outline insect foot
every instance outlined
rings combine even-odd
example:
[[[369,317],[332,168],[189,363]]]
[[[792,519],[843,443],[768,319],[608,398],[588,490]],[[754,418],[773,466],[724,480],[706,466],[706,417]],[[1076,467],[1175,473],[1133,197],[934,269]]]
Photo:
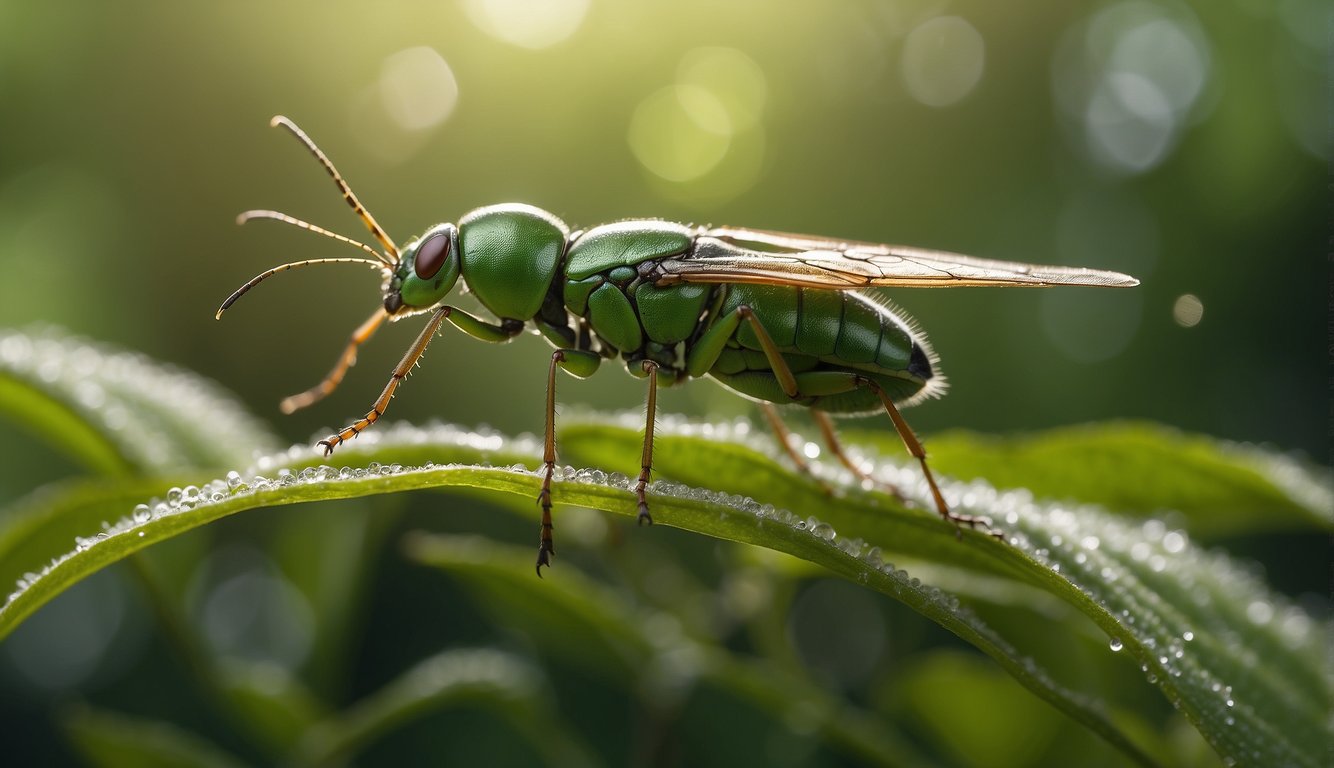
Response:
[[[541,543],[536,562],[536,573],[540,579],[542,576],[542,567],[550,567],[550,557],[554,555],[554,551],[551,547],[549,541]]]
[[[536,563],[536,572],[540,579],[542,575],[542,567],[550,567],[550,558],[554,555],[553,526],[551,513],[552,501],[551,483],[554,470],[554,462],[548,464],[540,492],[537,500],[542,509],[539,551]]]
[[[324,456],[329,457],[338,446],[359,435],[363,428],[359,424],[344,429],[336,434],[318,442],[317,445],[323,447]]]
[[[1003,532],[993,527],[991,519],[985,516],[968,515],[947,510],[942,516],[955,527],[956,538],[962,539],[961,528],[966,526],[973,530],[980,530],[990,536],[1002,542],[1006,540]]]

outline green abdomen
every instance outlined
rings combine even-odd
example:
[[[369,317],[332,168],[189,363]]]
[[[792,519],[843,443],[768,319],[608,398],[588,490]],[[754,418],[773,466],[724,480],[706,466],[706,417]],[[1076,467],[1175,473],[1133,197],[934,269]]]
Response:
[[[748,304],[773,338],[793,372],[823,371],[856,373],[877,381],[896,402],[910,401],[932,389],[929,385],[935,376],[931,354],[924,338],[912,329],[889,308],[858,293],[775,286],[730,284],[719,315]],[[750,323],[742,323],[709,373],[728,386],[754,398],[780,403],[792,402],[782,391]],[[799,403],[835,413],[849,414],[876,411],[882,407],[873,391],[862,389],[843,393],[803,399]]]

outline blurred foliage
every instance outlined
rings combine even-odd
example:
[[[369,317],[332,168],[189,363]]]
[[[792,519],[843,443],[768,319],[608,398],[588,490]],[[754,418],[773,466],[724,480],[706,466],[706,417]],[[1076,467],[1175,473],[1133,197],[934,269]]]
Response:
[[[927,328],[953,385],[950,395],[907,414],[951,475],[1131,507],[1259,563],[1271,584],[1321,618],[1327,614],[1328,541],[1279,496],[1256,495],[1249,475],[1229,471],[1214,498],[1250,508],[1209,520],[1182,511],[1178,484],[1133,492],[1147,467],[1192,445],[1131,431],[1112,450],[1125,487],[1084,490],[1034,453],[1079,450],[1079,443],[930,439],[947,427],[1011,433],[1106,419],[1146,419],[1233,442],[1219,454],[1302,463],[1249,445],[1277,445],[1327,462],[1326,266],[1313,255],[1326,247],[1328,5],[1314,0],[1186,2],[1131,0],[1095,4],[871,1],[838,4],[465,0],[457,3],[83,4],[78,8],[0,1],[0,95],[6,110],[0,153],[0,328],[46,321],[204,373],[264,412],[326,371],[345,336],[377,304],[377,284],[354,270],[312,270],[274,279],[216,324],[214,309],[245,278],[280,261],[330,255],[333,243],[260,223],[238,230],[235,213],[272,207],[358,237],[364,234],[309,156],[265,123],[276,112],[294,117],[327,150],[386,228],[401,239],[489,202],[529,201],[580,227],[631,216],[741,225],[942,248],[990,257],[1120,269],[1144,281],[1135,291],[898,291],[892,296]],[[203,626],[249,594],[264,617],[318,615],[323,624],[264,639],[262,659],[243,679],[293,692],[288,718],[315,701],[356,702],[446,648],[494,647],[530,664],[530,638],[488,621],[459,583],[428,578],[396,557],[399,533],[416,525],[441,529],[430,499],[377,497],[226,520],[152,548],[137,568],[166,570],[160,586]],[[274,754],[236,736],[224,702],[170,693],[210,658],[246,658],[247,640],[182,655],[138,583],[119,567],[82,582],[36,616],[63,628],[0,644],[0,698],[19,762],[70,762],[102,741],[137,731],[184,755],[197,731],[251,763]],[[232,468],[190,442],[177,469],[97,443],[86,410],[28,402],[9,441],[0,470],[5,509],[53,509],[40,494],[86,496],[86,521],[116,520],[136,495],[187,464]],[[829,592],[822,580],[793,581],[768,617],[767,652],[797,658],[805,607],[839,596],[866,618],[881,655],[857,683],[831,678],[857,701],[940,735],[940,712],[910,696],[971,669],[954,640],[897,606]],[[492,425],[510,434],[541,430],[544,348],[533,338],[494,348],[454,335],[439,341],[393,406],[394,418]],[[755,589],[728,549],[661,531],[628,541],[609,582],[639,577],[652,596],[696,582]],[[417,328],[387,328],[330,400],[277,424],[281,439],[253,420],[237,428],[262,450],[317,434],[363,411]],[[721,692],[693,702],[685,717],[701,726],[738,723],[711,741],[717,755],[796,762],[825,760],[801,728],[748,710]],[[452,709],[394,741],[407,751],[452,748],[459,760],[538,755],[505,719]],[[579,696],[581,717],[620,725],[563,754],[618,754],[668,736],[641,732],[616,692],[558,665],[545,672],[560,696]],[[1054,761],[1091,744],[1052,711],[1028,732],[1045,743],[1008,747],[980,732],[930,759],[969,765]],[[614,372],[560,386],[560,401],[608,411],[639,408],[642,389]],[[751,408],[723,389],[703,383],[663,393],[660,410],[726,420]],[[449,525],[524,542],[532,532],[483,495]],[[1163,713],[1160,735],[1179,728],[1178,757],[1203,747],[1182,719]],[[1042,602],[1020,598],[1016,615],[985,617],[1021,627]],[[893,445],[891,425],[866,421],[866,442]],[[1137,682],[1145,713],[1163,705],[1141,681]],[[95,477],[151,477],[132,490]],[[1004,695],[983,680],[976,697]]]

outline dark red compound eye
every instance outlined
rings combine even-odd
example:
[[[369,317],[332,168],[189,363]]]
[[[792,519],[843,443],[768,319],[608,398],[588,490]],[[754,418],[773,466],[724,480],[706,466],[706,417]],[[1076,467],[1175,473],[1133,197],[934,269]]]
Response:
[[[415,273],[418,278],[424,280],[429,280],[439,272],[449,255],[450,249],[450,239],[445,233],[440,233],[429,238],[418,248],[413,267]]]

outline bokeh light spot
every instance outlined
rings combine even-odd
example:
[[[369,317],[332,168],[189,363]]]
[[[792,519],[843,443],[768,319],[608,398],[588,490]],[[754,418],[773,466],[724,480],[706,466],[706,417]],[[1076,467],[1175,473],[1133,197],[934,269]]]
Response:
[[[1140,171],[1156,166],[1166,152],[1176,129],[1176,121],[1163,94],[1152,81],[1132,73],[1113,73],[1100,85],[1087,106],[1084,118],[1084,124],[1090,147],[1096,157],[1106,163],[1125,170]]]
[[[1140,173],[1157,166],[1168,156],[1198,105],[1211,76],[1212,56],[1194,15],[1185,6],[1152,4],[1141,0],[1131,0],[1104,8],[1069,31],[1053,58],[1053,88],[1064,115],[1079,128],[1083,149],[1097,164],[1124,173]]]
[[[972,92],[980,80],[985,67],[985,46],[982,36],[968,21],[956,16],[942,16],[927,20],[913,29],[905,39],[901,55],[902,75],[905,85],[914,99],[927,106],[942,107],[957,103]]]
[[[1096,363],[1116,357],[1127,348],[1140,324],[1142,309],[1142,293],[1132,290],[1063,289],[1052,289],[1043,294],[1042,311],[1046,333],[1056,346],[1068,359],[1083,363]]]
[[[635,157],[650,172],[663,179],[675,182],[687,182],[702,177],[716,167],[724,158],[731,142],[732,124],[725,106],[710,90],[698,86],[675,85],[662,88],[646,97],[636,108],[629,127],[628,140]]]
[[[731,121],[731,129],[738,132],[749,129],[758,122],[767,96],[767,84],[763,71],[755,61],[741,51],[724,47],[704,47],[687,52],[678,66],[677,81],[680,85],[697,87],[711,92],[722,105]]]
[[[126,619],[127,606],[118,580],[108,572],[81,582],[29,619],[0,647],[11,667],[19,672],[26,681],[40,688],[54,691],[73,688],[91,677],[105,661],[105,656]]]
[[[1204,308],[1202,302],[1197,296],[1188,293],[1180,296],[1175,300],[1172,312],[1174,321],[1183,328],[1192,328],[1199,324],[1202,319]]]
[[[196,612],[201,630],[210,647],[218,654],[259,663],[272,663],[287,669],[295,668],[305,660],[313,642],[314,622],[312,610],[304,595],[283,575],[274,562],[263,553],[246,547],[231,547],[214,552],[196,575],[195,594],[200,598],[196,604]]]
[[[676,84],[655,91],[640,102],[633,113],[626,138],[635,157],[651,175],[651,182],[663,196],[695,208],[710,209],[739,195],[754,186],[763,165],[766,139],[762,117],[768,89],[765,73],[753,59],[737,49],[713,46],[689,50],[678,63]]]
[[[465,0],[462,7],[470,19],[479,29],[497,39],[526,49],[543,49],[564,41],[573,35],[582,24],[590,5],[589,0]]]
[[[448,64],[435,49],[423,46],[406,49],[390,55],[383,61],[378,87],[380,97],[385,110],[393,121],[400,127],[407,130],[418,131],[434,127],[445,121],[453,111],[459,95],[458,83]]]

